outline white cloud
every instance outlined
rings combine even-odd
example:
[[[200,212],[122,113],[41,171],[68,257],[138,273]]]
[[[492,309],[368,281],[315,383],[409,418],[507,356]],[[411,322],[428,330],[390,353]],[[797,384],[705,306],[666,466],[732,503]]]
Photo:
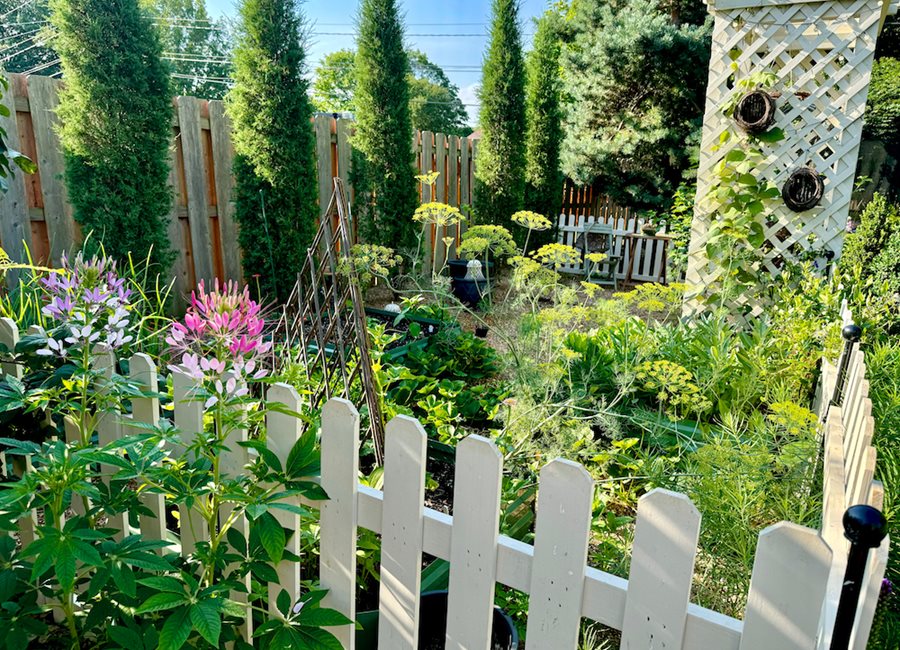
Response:
[[[459,96],[461,100],[466,107],[469,117],[469,125],[475,127],[477,123],[479,100],[477,94],[480,87],[480,83],[474,83],[461,87],[459,92]]]

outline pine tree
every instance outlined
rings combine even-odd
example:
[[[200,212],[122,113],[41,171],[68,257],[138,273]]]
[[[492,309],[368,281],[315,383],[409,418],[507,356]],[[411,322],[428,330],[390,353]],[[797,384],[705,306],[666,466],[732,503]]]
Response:
[[[525,73],[518,18],[518,0],[493,0],[490,40],[483,67],[482,85],[480,91],[481,106],[478,123],[484,133],[479,144],[476,163],[476,180],[475,213],[479,222],[509,226],[511,215],[523,207],[525,187]]]
[[[66,82],[60,93],[61,138],[66,156],[66,178],[69,198],[83,233],[93,233],[86,243],[90,253],[102,244],[109,256],[123,261],[130,252],[139,260],[152,251],[151,260],[162,271],[171,259],[167,230],[171,194],[168,186],[172,109],[168,70],[161,60],[160,42],[151,20],[139,10],[138,0],[51,0],[52,24],[58,33],[53,44],[60,56]]]
[[[318,214],[314,132],[311,124],[312,106],[307,93],[309,84],[304,74],[306,53],[301,38],[303,19],[296,0],[243,0],[240,6],[240,23],[234,63],[234,87],[227,97],[229,113],[233,122],[233,138],[236,154],[234,170],[236,179],[235,212],[239,227],[245,275],[269,278],[258,283],[263,291],[272,291],[272,298],[286,299],[302,266],[306,251],[313,238]]]
[[[526,161],[526,207],[555,221],[561,208],[563,179],[559,160],[562,135],[561,119],[559,58],[561,45],[558,35],[559,14],[549,11],[538,20],[533,47],[527,58],[526,114],[527,122]]]
[[[372,191],[371,200],[359,202],[371,206],[362,217],[363,234],[370,242],[390,246],[399,250],[412,248],[416,232],[412,216],[418,204],[417,186],[414,176],[414,156],[411,145],[413,133],[409,105],[409,62],[403,46],[403,29],[395,0],[362,0],[360,12],[356,74],[357,82],[354,100],[357,120],[357,129],[354,143],[364,156],[366,171]]]

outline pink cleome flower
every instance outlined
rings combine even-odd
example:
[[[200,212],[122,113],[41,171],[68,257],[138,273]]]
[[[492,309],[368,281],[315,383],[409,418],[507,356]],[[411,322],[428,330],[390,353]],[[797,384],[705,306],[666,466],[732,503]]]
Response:
[[[182,322],[174,323],[166,339],[174,356],[180,358],[181,364],[174,367],[199,381],[212,380],[217,392],[228,397],[236,397],[247,393],[239,384],[248,379],[261,379],[269,373],[262,365],[263,358],[272,349],[272,342],[264,339],[265,321],[261,305],[250,298],[249,287],[239,288],[238,284],[229,281],[222,287],[216,279],[212,291],[207,291],[204,282],[200,282],[196,291],[192,292],[190,306]],[[223,376],[227,373],[231,376],[223,382]]]

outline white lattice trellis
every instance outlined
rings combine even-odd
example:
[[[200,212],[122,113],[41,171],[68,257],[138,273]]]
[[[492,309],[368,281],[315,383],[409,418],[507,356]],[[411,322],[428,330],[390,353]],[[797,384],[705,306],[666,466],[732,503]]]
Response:
[[[754,173],[781,188],[792,171],[808,164],[824,176],[825,193],[818,207],[795,214],[778,199],[765,228],[764,263],[767,270],[777,275],[782,261],[810,248],[829,250],[839,257],[851,200],[876,39],[885,15],[896,10],[895,0],[832,0],[823,2],[795,0],[710,0],[710,10],[715,19],[697,190],[687,281],[698,289],[716,280],[721,272],[714,260],[708,260],[704,251],[710,219],[709,208],[703,200],[715,179],[714,168],[742,138],[732,138],[729,143],[717,149],[721,134],[729,128],[739,133],[730,116],[723,115],[722,108],[733,95],[733,74],[742,79],[757,71],[767,70],[779,76],[775,127],[783,128],[785,139],[762,148],[767,157]],[[732,71],[732,61],[737,62],[737,72]]]

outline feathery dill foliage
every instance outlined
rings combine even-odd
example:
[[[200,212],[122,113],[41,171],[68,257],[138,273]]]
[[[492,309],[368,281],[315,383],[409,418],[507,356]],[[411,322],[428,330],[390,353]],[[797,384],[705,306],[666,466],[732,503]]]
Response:
[[[314,134],[311,122],[312,106],[307,94],[309,83],[304,76],[306,55],[302,38],[303,18],[296,0],[244,0],[240,6],[240,24],[234,58],[234,86],[227,96],[228,110],[234,125],[233,138],[235,149],[235,215],[239,225],[244,268],[247,276],[260,275],[261,291],[271,291],[270,298],[286,299],[302,266],[306,251],[314,236],[318,213]]]
[[[526,112],[527,126],[526,153],[526,185],[525,204],[528,209],[548,217],[554,222],[561,209],[563,177],[560,168],[560,148],[563,135],[561,123],[560,93],[561,79],[559,61],[561,46],[558,33],[560,18],[558,13],[549,10],[538,20],[533,47],[527,58]]]
[[[161,60],[160,40],[148,16],[141,11],[137,0],[50,0],[51,21],[58,34],[52,43],[61,58],[65,83],[60,92],[60,134],[66,158],[66,183],[75,218],[84,233],[94,233],[87,239],[85,255],[97,254],[100,245],[112,258],[125,261],[130,251],[137,260],[148,256],[156,271],[165,271],[172,258],[167,233],[171,194],[168,186],[172,109],[168,70]]]
[[[416,229],[411,217],[418,204],[418,193],[413,169],[414,157],[411,146],[413,132],[409,104],[409,63],[403,42],[403,29],[395,0],[363,0],[360,9],[357,44],[355,105],[357,122],[354,144],[364,156],[367,198],[358,203],[365,206],[361,219],[363,234],[367,241],[400,249],[413,248]]]
[[[480,95],[481,105],[478,123],[484,133],[478,147],[476,174],[475,212],[479,222],[487,222],[510,227],[512,214],[522,209],[525,195],[525,69],[522,51],[518,9],[518,0],[493,0],[490,41],[484,62]]]

